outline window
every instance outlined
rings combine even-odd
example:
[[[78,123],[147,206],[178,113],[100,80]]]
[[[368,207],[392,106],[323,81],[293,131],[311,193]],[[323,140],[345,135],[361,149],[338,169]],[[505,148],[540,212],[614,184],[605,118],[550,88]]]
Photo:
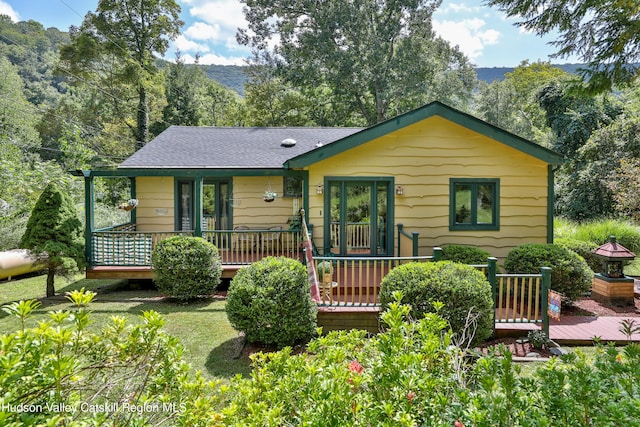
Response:
[[[302,177],[290,176],[283,176],[283,197],[287,197],[296,198],[302,197],[302,193],[303,181]]]
[[[488,179],[450,178],[450,230],[499,230],[499,179]]]

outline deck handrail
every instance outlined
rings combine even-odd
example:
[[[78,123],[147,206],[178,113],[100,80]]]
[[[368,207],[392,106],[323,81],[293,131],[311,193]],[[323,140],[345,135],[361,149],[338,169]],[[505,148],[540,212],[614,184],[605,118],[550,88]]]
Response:
[[[403,253],[402,249],[403,247],[402,243],[403,237],[410,239],[411,243],[411,252],[413,256],[418,256],[419,240],[419,232],[413,232],[410,234],[404,230],[404,225],[400,223],[396,225],[398,229],[397,246],[397,253],[400,257]]]
[[[313,258],[316,265],[321,262],[330,262],[333,267],[333,275],[328,279],[320,280],[321,297],[320,306],[359,306],[380,307],[379,294],[380,284],[388,272],[395,267],[406,262],[428,262],[433,261],[433,256],[397,257],[355,257],[333,256],[321,256]]]

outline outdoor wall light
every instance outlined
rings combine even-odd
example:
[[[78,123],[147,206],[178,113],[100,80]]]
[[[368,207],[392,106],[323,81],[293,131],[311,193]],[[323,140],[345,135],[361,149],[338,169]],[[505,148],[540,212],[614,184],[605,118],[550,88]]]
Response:
[[[402,195],[404,194],[404,190],[402,186],[400,185],[396,185],[395,190],[395,194],[398,195]]]
[[[318,184],[316,187],[316,194],[321,195],[324,193],[324,185],[322,184]]]

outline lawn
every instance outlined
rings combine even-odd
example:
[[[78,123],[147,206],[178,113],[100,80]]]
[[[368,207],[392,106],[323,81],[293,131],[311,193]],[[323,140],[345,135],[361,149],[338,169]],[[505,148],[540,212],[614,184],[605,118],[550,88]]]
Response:
[[[240,357],[244,340],[231,326],[227,319],[224,300],[214,298],[203,300],[188,304],[182,304],[164,299],[149,282],[131,282],[112,280],[88,280],[79,275],[69,281],[62,279],[56,279],[56,297],[45,299],[45,276],[38,276],[25,279],[0,282],[0,305],[15,301],[27,299],[38,299],[43,303],[28,325],[35,326],[38,320],[44,318],[48,311],[57,310],[74,309],[64,297],[64,293],[72,290],[84,288],[98,293],[90,307],[92,313],[93,327],[97,329],[108,322],[111,316],[118,315],[126,318],[131,322],[136,322],[138,315],[144,311],[153,310],[161,314],[165,320],[164,330],[180,339],[185,348],[184,359],[191,364],[194,370],[200,370],[206,378],[229,378],[238,374],[247,375],[250,371],[250,363],[247,357]],[[0,312],[0,333],[14,332],[20,323],[17,318],[9,317],[5,312]]]

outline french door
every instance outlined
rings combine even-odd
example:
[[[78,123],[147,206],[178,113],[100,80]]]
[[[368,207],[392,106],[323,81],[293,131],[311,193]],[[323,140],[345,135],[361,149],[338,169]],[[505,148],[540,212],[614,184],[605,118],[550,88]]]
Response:
[[[228,180],[206,179],[202,182],[201,207],[196,207],[195,186],[195,180],[191,179],[180,179],[176,181],[176,229],[183,231],[190,231],[195,229],[195,214],[196,209],[200,208],[202,213],[201,217],[202,219],[201,230],[226,230],[230,228],[229,219],[231,217],[229,200],[230,198],[230,184]]]
[[[330,189],[325,194],[325,246],[325,250],[337,255],[354,256],[378,256],[389,255],[393,249],[393,195],[391,191],[393,183],[391,178],[382,178],[334,179],[328,179],[325,188]]]

